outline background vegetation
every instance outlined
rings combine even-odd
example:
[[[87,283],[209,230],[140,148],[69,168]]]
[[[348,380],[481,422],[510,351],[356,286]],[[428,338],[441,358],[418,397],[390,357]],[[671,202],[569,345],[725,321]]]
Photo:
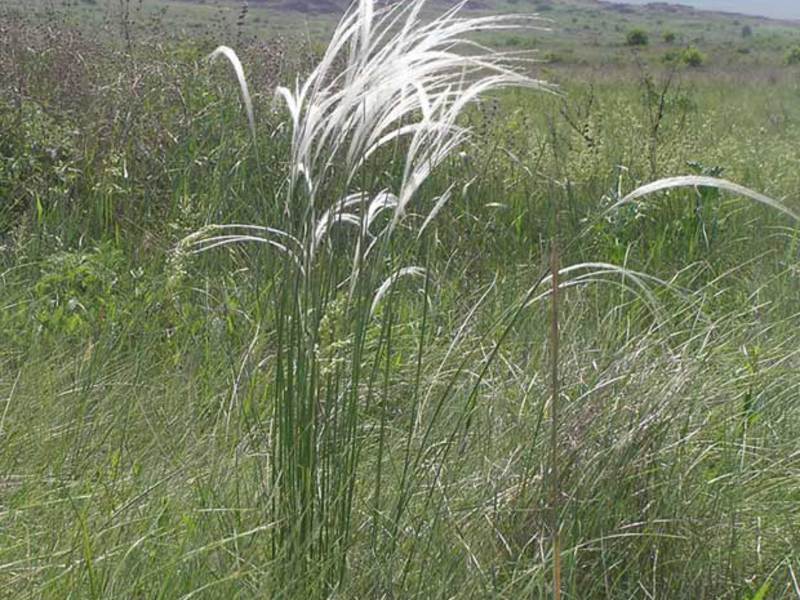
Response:
[[[292,133],[272,91],[315,65],[336,18],[225,4],[131,2],[18,5],[7,1],[0,8],[0,595],[10,598],[236,598],[253,597],[514,598],[550,594],[548,303],[526,304],[528,292],[546,270],[551,241],[559,238],[563,264],[609,263],[647,274],[645,291],[607,271],[564,290],[561,307],[560,520],[565,593],[577,598],[800,598],[800,252],[797,226],[784,216],[711,189],[675,190],[607,212],[627,192],[658,177],[690,173],[726,177],[800,209],[800,74],[793,58],[800,34],[791,24],[735,17],[538,2],[553,31],[479,35],[503,49],[542,49],[533,74],[560,84],[560,95],[511,90],[485,99],[462,118],[477,135],[429,179],[410,210],[426,214],[448,188],[453,194],[421,241],[404,229],[376,274],[407,264],[423,265],[428,275],[397,282],[373,318],[355,321],[346,291],[324,283],[313,358],[318,396],[289,395],[283,383],[293,324],[309,316],[293,312],[286,260],[268,248],[242,246],[191,255],[180,240],[212,223],[248,223],[293,227],[284,203]],[[306,399],[336,434],[313,468],[331,480],[311,481],[297,470],[297,499],[287,501],[275,463],[302,465],[289,439],[275,445],[282,410],[292,398]],[[237,47],[256,103],[256,136],[251,136],[232,74],[204,58],[221,41]],[[353,238],[346,230],[333,233],[324,273],[346,273]],[[370,184],[389,187],[401,176],[399,163],[376,156]],[[326,519],[303,528],[285,515],[303,515],[308,489]],[[340,421],[335,410],[345,383],[358,377]],[[625,40],[634,29],[648,33],[648,45],[631,49]]]

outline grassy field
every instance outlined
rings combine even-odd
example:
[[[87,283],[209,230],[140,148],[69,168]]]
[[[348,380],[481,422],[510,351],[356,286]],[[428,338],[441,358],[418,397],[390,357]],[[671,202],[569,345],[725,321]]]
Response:
[[[564,598],[800,598],[800,229],[791,215],[715,187],[681,187],[617,204],[640,185],[678,174],[722,178],[776,199],[788,212],[800,213],[800,64],[791,64],[800,28],[761,19],[638,8],[622,11],[582,2],[500,3],[499,11],[538,7],[550,30],[478,32],[478,38],[504,51],[536,49],[541,62],[523,64],[529,74],[559,85],[549,90],[510,88],[488,93],[457,116],[473,136],[439,158],[424,154],[437,138],[425,137],[415,166],[423,182],[399,211],[414,143],[401,137],[368,154],[342,129],[310,155],[300,152],[289,114],[274,89],[306,77],[321,58],[339,15],[305,15],[237,4],[145,2],[3,3],[0,7],[0,598],[540,598],[554,595],[554,538],[558,538]],[[232,68],[206,55],[223,41],[237,50],[252,94],[255,130],[251,133]],[[561,264],[557,317],[552,314],[552,259]],[[630,44],[635,29],[647,33],[647,44]],[[214,228],[245,223],[274,229]]]

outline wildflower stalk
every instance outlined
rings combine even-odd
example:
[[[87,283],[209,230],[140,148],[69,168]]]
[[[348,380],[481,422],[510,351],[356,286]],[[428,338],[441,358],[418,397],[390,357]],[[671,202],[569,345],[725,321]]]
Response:
[[[551,309],[550,351],[551,367],[551,420],[550,443],[551,460],[550,464],[551,502],[552,564],[553,574],[553,600],[560,600],[561,592],[560,521],[559,508],[560,490],[558,446],[558,421],[559,379],[559,310],[558,312],[560,261],[558,239],[559,220],[557,206],[554,206],[554,229],[550,257],[551,287],[551,297],[550,301]]]

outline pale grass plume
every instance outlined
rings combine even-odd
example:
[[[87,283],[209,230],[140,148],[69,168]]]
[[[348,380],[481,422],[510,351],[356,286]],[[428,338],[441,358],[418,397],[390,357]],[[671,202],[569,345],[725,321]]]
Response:
[[[526,55],[490,51],[470,38],[476,30],[484,31],[540,28],[537,15],[461,16],[464,0],[432,19],[421,16],[427,0],[410,0],[386,6],[373,0],[360,0],[351,4],[333,33],[322,59],[305,80],[276,90],[276,95],[284,100],[292,128],[290,167],[287,191],[287,210],[308,216],[296,238],[303,239],[303,263],[307,271],[334,224],[347,225],[358,228],[357,250],[366,247],[368,255],[381,237],[390,236],[406,212],[408,206],[428,177],[450,154],[469,139],[470,131],[456,122],[466,107],[481,96],[510,86],[552,91],[553,87],[522,72],[531,59]],[[370,187],[374,175],[366,164],[381,150],[400,145],[404,160],[398,188],[377,193],[355,190]],[[253,131],[252,104],[241,63],[233,50],[223,45],[210,56],[225,56],[234,67]],[[421,235],[450,198],[452,187],[438,197],[417,231]],[[236,241],[264,241],[248,234],[219,237],[200,246],[203,250]],[[377,233],[369,230],[379,214],[392,212],[388,224]],[[283,243],[269,235],[267,243],[283,251]],[[360,265],[354,264],[353,277],[360,273]]]
[[[303,246],[299,240],[287,232],[277,229],[263,226],[243,224],[214,224],[205,227],[183,238],[179,245],[178,252],[184,254],[196,254],[224,246],[249,242],[264,244],[291,258],[301,271],[304,271],[304,257]]]
[[[548,85],[519,72],[520,57],[488,51],[468,38],[473,31],[531,27],[530,19],[517,16],[460,17],[461,2],[432,21],[424,21],[420,14],[426,0],[412,0],[378,8],[373,0],[362,0],[353,4],[340,22],[320,63],[304,82],[297,82],[293,89],[282,87],[276,91],[285,101],[293,125],[291,191],[297,191],[297,183],[304,180],[309,203],[313,206],[322,201],[320,187],[333,170],[351,186],[368,160],[384,147],[404,139],[406,155],[393,224],[402,216],[408,203],[435,167],[467,139],[469,132],[455,122],[463,109],[480,95],[510,86],[549,89]],[[338,70],[343,58],[346,66]]]
[[[254,113],[251,96],[249,90],[243,67],[237,55],[234,50],[227,46],[220,46],[208,56],[208,60],[214,60],[220,56],[224,56],[229,61],[233,68],[240,88],[243,103],[244,103],[249,125],[254,138],[256,137],[256,133]]]
[[[611,211],[622,205],[652,194],[658,192],[676,188],[691,187],[708,187],[726,191],[746,197],[756,202],[785,214],[796,221],[800,221],[800,215],[788,207],[784,203],[740,185],[726,180],[705,176],[678,176],[658,180],[639,187],[619,200],[607,210]]]
[[[373,239],[377,238],[369,230],[379,215],[385,211],[394,209],[397,205],[398,200],[396,196],[387,190],[383,190],[370,199],[367,194],[360,192],[348,195],[323,213],[316,222],[312,241],[311,252],[312,258],[335,224],[346,224],[356,227],[360,232],[362,238]]]
[[[399,269],[391,275],[379,286],[374,295],[370,310],[370,315],[374,315],[382,300],[391,289],[401,278],[408,277],[422,278],[427,277],[427,271],[419,267],[413,266]]]
[[[658,287],[672,291],[682,295],[681,291],[674,284],[643,272],[633,270],[624,266],[601,262],[582,262],[563,267],[558,270],[558,289],[563,290],[575,287],[598,284],[619,286],[643,301],[658,322],[664,322],[664,317],[661,304],[654,290]],[[550,285],[554,275],[550,273],[541,278],[525,295],[529,298],[524,305],[526,307],[549,298],[554,290],[548,289],[534,296],[536,289]]]

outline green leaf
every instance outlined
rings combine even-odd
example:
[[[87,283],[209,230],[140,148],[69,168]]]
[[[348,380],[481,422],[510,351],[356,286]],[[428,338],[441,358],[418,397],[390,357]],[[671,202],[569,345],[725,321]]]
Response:
[[[765,599],[770,588],[770,582],[768,579],[757,591],[753,597],[749,600],[763,600]]]

